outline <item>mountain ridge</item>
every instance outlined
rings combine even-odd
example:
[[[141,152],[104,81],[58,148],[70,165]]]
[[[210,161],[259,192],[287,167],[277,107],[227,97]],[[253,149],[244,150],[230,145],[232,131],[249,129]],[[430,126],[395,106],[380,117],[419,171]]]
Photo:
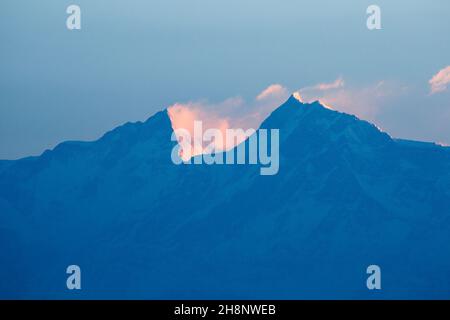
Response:
[[[145,127],[148,122],[155,120],[154,117],[161,119],[165,116],[171,121],[166,107],[165,109],[156,112],[143,121],[126,122],[106,132],[100,137],[97,139],[88,141],[82,140],[67,140],[59,143],[53,148],[44,150],[40,155],[32,156],[27,156],[17,159],[0,159],[0,163],[4,163],[37,158],[46,155],[51,152],[68,146],[81,147],[88,147],[112,136],[118,132],[120,132],[129,128]],[[403,138],[393,138],[386,132],[377,127],[377,126],[369,121],[361,119],[354,115],[325,107],[319,100],[317,100],[310,102],[303,102],[300,97],[296,97],[295,93],[290,95],[286,102],[284,102],[281,106],[277,108],[265,119],[264,119],[259,128],[265,128],[265,123],[267,119],[271,118],[272,114],[277,111],[281,107],[287,105],[296,105],[305,108],[311,107],[316,107],[334,112],[340,115],[352,117],[351,119],[360,121],[366,123],[375,128],[380,132],[390,137],[391,139],[405,144],[428,147],[434,146],[447,149],[450,149],[450,147],[434,142],[407,139]],[[171,126],[169,130],[173,130]]]
[[[169,154],[176,142],[170,140],[172,128],[167,112],[163,111],[138,124],[127,124],[109,132],[94,142],[65,144],[32,160],[23,160],[10,163],[0,171],[0,251],[4,253],[4,262],[0,267],[0,275],[8,280],[0,284],[0,296],[24,298],[72,298],[75,294],[65,288],[65,268],[70,264],[79,264],[82,270],[84,287],[75,297],[92,298],[175,298],[234,298],[289,299],[322,298],[447,298],[450,285],[450,255],[442,250],[450,239],[450,151],[444,147],[416,148],[399,143],[369,123],[352,116],[322,107],[318,101],[307,105],[292,96],[260,125],[262,129],[280,128],[280,170],[275,176],[260,176],[255,165],[173,165]],[[384,291],[371,292],[365,287],[367,265],[378,264],[382,269]]]

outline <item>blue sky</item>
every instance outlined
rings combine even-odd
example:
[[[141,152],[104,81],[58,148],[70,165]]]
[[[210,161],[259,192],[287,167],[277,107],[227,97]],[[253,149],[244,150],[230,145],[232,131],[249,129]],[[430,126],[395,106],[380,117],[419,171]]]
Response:
[[[450,143],[450,92],[446,90],[430,95],[429,79],[450,64],[450,2],[446,0],[421,1],[357,1],[229,0],[225,1],[191,0],[140,1],[136,0],[43,0],[39,1],[1,0],[0,7],[0,159],[9,159],[38,154],[64,140],[93,140],[114,127],[127,121],[144,120],[154,113],[177,102],[208,101],[212,108],[220,108],[226,99],[237,96],[249,102],[271,84],[280,84],[289,92],[301,90],[311,93],[320,84],[342,84],[310,94],[333,102],[336,109],[354,113],[375,123],[395,137]],[[74,3],[81,7],[82,30],[69,31],[66,27],[66,7]],[[372,3],[381,7],[382,30],[369,31],[366,27],[366,9]],[[247,104],[238,104],[244,109]]]

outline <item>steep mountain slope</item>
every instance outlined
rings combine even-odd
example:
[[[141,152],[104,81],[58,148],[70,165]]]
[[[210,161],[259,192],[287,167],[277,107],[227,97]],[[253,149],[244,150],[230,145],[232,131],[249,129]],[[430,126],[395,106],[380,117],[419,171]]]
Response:
[[[280,129],[280,169],[276,176],[261,176],[256,165],[174,165],[169,157],[174,144],[170,139],[172,128],[166,111],[158,113],[143,123],[127,124],[110,132],[94,143],[66,142],[38,157],[0,163],[0,250],[2,254],[0,293],[1,297],[72,298],[449,298],[450,282],[450,253],[446,249],[450,240],[450,150],[436,145],[412,143],[394,140],[371,124],[352,116],[327,109],[318,103],[304,104],[292,96],[266,119],[260,127]],[[65,288],[65,268],[70,264],[79,264],[82,270],[83,289],[77,293]],[[383,290],[375,292],[366,289],[366,267],[377,263],[382,269]]]

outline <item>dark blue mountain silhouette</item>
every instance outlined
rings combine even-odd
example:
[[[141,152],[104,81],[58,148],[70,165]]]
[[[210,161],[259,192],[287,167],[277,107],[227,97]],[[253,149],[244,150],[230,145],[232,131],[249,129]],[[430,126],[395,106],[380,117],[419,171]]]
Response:
[[[256,165],[174,165],[169,157],[175,142],[171,142],[172,127],[166,111],[159,112],[143,123],[128,123],[109,132],[95,142],[65,142],[39,156],[12,161],[0,161],[0,297],[5,298],[111,298],[186,299],[241,298],[287,299],[396,298],[450,298],[450,253],[447,249],[450,238],[450,149],[433,144],[392,139],[373,125],[350,115],[327,109],[317,102],[304,104],[292,96],[263,122],[261,128],[280,128],[280,169],[277,175],[261,176]],[[366,286],[366,267],[372,264],[380,265],[382,272],[382,291],[369,291]],[[82,271],[82,291],[69,291],[66,287],[66,266],[78,264]]]

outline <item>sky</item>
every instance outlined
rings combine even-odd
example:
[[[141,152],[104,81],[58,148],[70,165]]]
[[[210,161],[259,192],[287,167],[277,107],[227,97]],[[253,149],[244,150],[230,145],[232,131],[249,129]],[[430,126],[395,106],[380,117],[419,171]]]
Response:
[[[159,110],[169,107],[173,110],[188,110],[204,114],[215,123],[226,123],[230,126],[256,124],[290,93],[298,91],[306,101],[318,99],[334,109],[355,114],[374,123],[394,137],[450,144],[450,79],[450,2],[446,0],[372,0],[316,0],[312,1],[288,0],[70,0],[1,0],[0,5],[0,159],[12,159],[39,154],[65,140],[93,140],[117,126],[129,121],[143,121]],[[68,30],[66,26],[66,9],[71,3],[81,7],[81,30]],[[368,30],[366,8],[374,3],[381,8],[381,30]]]

